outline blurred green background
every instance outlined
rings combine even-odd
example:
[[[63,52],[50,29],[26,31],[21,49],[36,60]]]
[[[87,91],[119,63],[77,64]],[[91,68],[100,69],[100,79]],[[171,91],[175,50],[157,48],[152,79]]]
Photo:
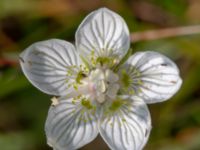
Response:
[[[51,150],[46,144],[44,125],[51,97],[41,92],[32,86],[27,80],[23,74],[18,64],[18,54],[31,44],[37,41],[53,38],[58,38],[67,40],[73,42],[75,32],[82,19],[91,11],[100,7],[105,6],[119,13],[126,21],[131,32],[141,31],[169,27],[200,24],[200,0],[104,0],[0,0],[0,150]],[[148,143],[144,150],[200,150],[200,35],[195,35],[185,36],[133,43],[132,46],[134,52],[137,51],[152,50],[160,52],[166,55],[175,61],[180,69],[183,80],[183,84],[181,90],[170,100],[162,103],[149,105],[152,117],[153,129]],[[99,136],[95,141],[80,150],[108,150],[107,146]]]

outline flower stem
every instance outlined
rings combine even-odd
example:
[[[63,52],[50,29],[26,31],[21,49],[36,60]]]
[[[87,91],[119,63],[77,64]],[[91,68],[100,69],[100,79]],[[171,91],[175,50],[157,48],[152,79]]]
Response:
[[[131,34],[131,41],[134,42],[147,41],[159,39],[166,38],[181,36],[196,34],[200,34],[200,25],[192,25],[194,26],[177,27],[168,28],[162,29],[158,29],[146,31],[140,32],[135,32]]]

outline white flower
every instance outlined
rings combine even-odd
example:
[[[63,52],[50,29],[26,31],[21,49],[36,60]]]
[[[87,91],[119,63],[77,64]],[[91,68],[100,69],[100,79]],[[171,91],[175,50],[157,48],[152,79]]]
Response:
[[[75,47],[68,42],[62,40],[54,39],[36,43],[27,48],[20,56],[20,63],[24,73],[31,83],[36,87],[45,93],[57,96],[52,99],[53,103],[49,110],[45,128],[48,143],[55,150],[72,150],[77,149],[92,141],[99,133],[112,150],[141,150],[147,142],[151,128],[151,121],[149,112],[146,104],[151,103],[161,102],[170,98],[177,92],[181,85],[182,81],[179,75],[179,71],[176,65],[168,58],[158,53],[150,51],[137,53],[133,55],[123,64],[120,62],[128,52],[130,41],[128,27],[122,18],[117,14],[105,8],[101,8],[91,13],[83,20],[76,33],[76,43]]]

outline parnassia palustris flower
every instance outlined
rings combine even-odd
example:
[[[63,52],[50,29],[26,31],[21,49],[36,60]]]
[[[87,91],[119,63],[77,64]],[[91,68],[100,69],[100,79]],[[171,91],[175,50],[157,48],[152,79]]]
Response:
[[[35,87],[48,94],[56,96],[52,99],[53,103],[49,110],[48,116],[46,121],[45,128],[48,144],[55,150],[72,150],[80,148],[95,139],[99,133],[112,150],[141,150],[147,142],[151,129],[151,118],[146,104],[160,102],[164,101],[170,98],[177,92],[181,85],[182,81],[179,75],[179,71],[176,65],[168,58],[156,52],[151,51],[139,52],[131,56],[121,64],[122,60],[129,50],[130,43],[129,30],[124,20],[116,13],[106,8],[101,8],[92,12],[85,18],[76,31],[75,41],[75,46],[72,44],[63,40],[53,39],[36,43],[27,48],[20,56],[20,63],[24,73],[28,79]]]

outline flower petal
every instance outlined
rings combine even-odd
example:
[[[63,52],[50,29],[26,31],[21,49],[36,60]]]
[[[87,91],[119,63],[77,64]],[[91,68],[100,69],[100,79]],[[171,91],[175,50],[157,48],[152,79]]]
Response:
[[[114,12],[106,8],[101,8],[89,14],[83,21],[79,27],[76,33],[76,44],[77,48],[82,56],[88,60],[89,62],[93,62],[94,57],[108,57],[110,58],[115,57],[120,58],[124,56],[127,52],[129,48],[130,44],[129,31],[127,26],[123,18]]]
[[[100,133],[103,138],[110,148],[110,149],[115,150],[140,150],[143,148],[147,141],[150,133],[151,127],[151,121],[150,114],[146,105],[139,97],[124,97],[121,99],[115,100],[104,114],[104,115],[101,120],[99,126]]]
[[[129,92],[140,97],[147,103],[152,103],[161,102],[166,100],[172,97],[179,89],[182,83],[182,81],[179,75],[179,70],[176,65],[175,63],[174,63],[168,58],[163,55],[156,52],[148,51],[147,52],[143,52],[135,53],[137,54],[131,56],[120,70],[121,78],[122,80],[123,78],[122,85],[124,82],[126,86],[127,87],[122,90],[125,92]],[[123,69],[125,69],[125,71],[123,74]]]
[[[76,51],[75,50],[73,45],[68,42],[61,40],[56,39],[52,39],[46,41],[38,42],[32,45],[25,50],[20,56],[20,63],[23,71],[26,76],[33,85],[42,91],[48,94],[57,95],[65,95],[70,92],[70,86],[75,79],[79,69],[79,64],[80,64],[78,56]]]
[[[62,98],[57,101],[59,102],[56,106],[52,106],[49,110],[48,116],[46,121],[45,128],[47,139],[48,144],[56,150],[74,150],[79,148],[92,141],[98,135],[97,120],[97,116],[95,115],[96,109],[94,105],[87,99],[87,96],[79,96],[75,98],[70,98],[68,99]]]

